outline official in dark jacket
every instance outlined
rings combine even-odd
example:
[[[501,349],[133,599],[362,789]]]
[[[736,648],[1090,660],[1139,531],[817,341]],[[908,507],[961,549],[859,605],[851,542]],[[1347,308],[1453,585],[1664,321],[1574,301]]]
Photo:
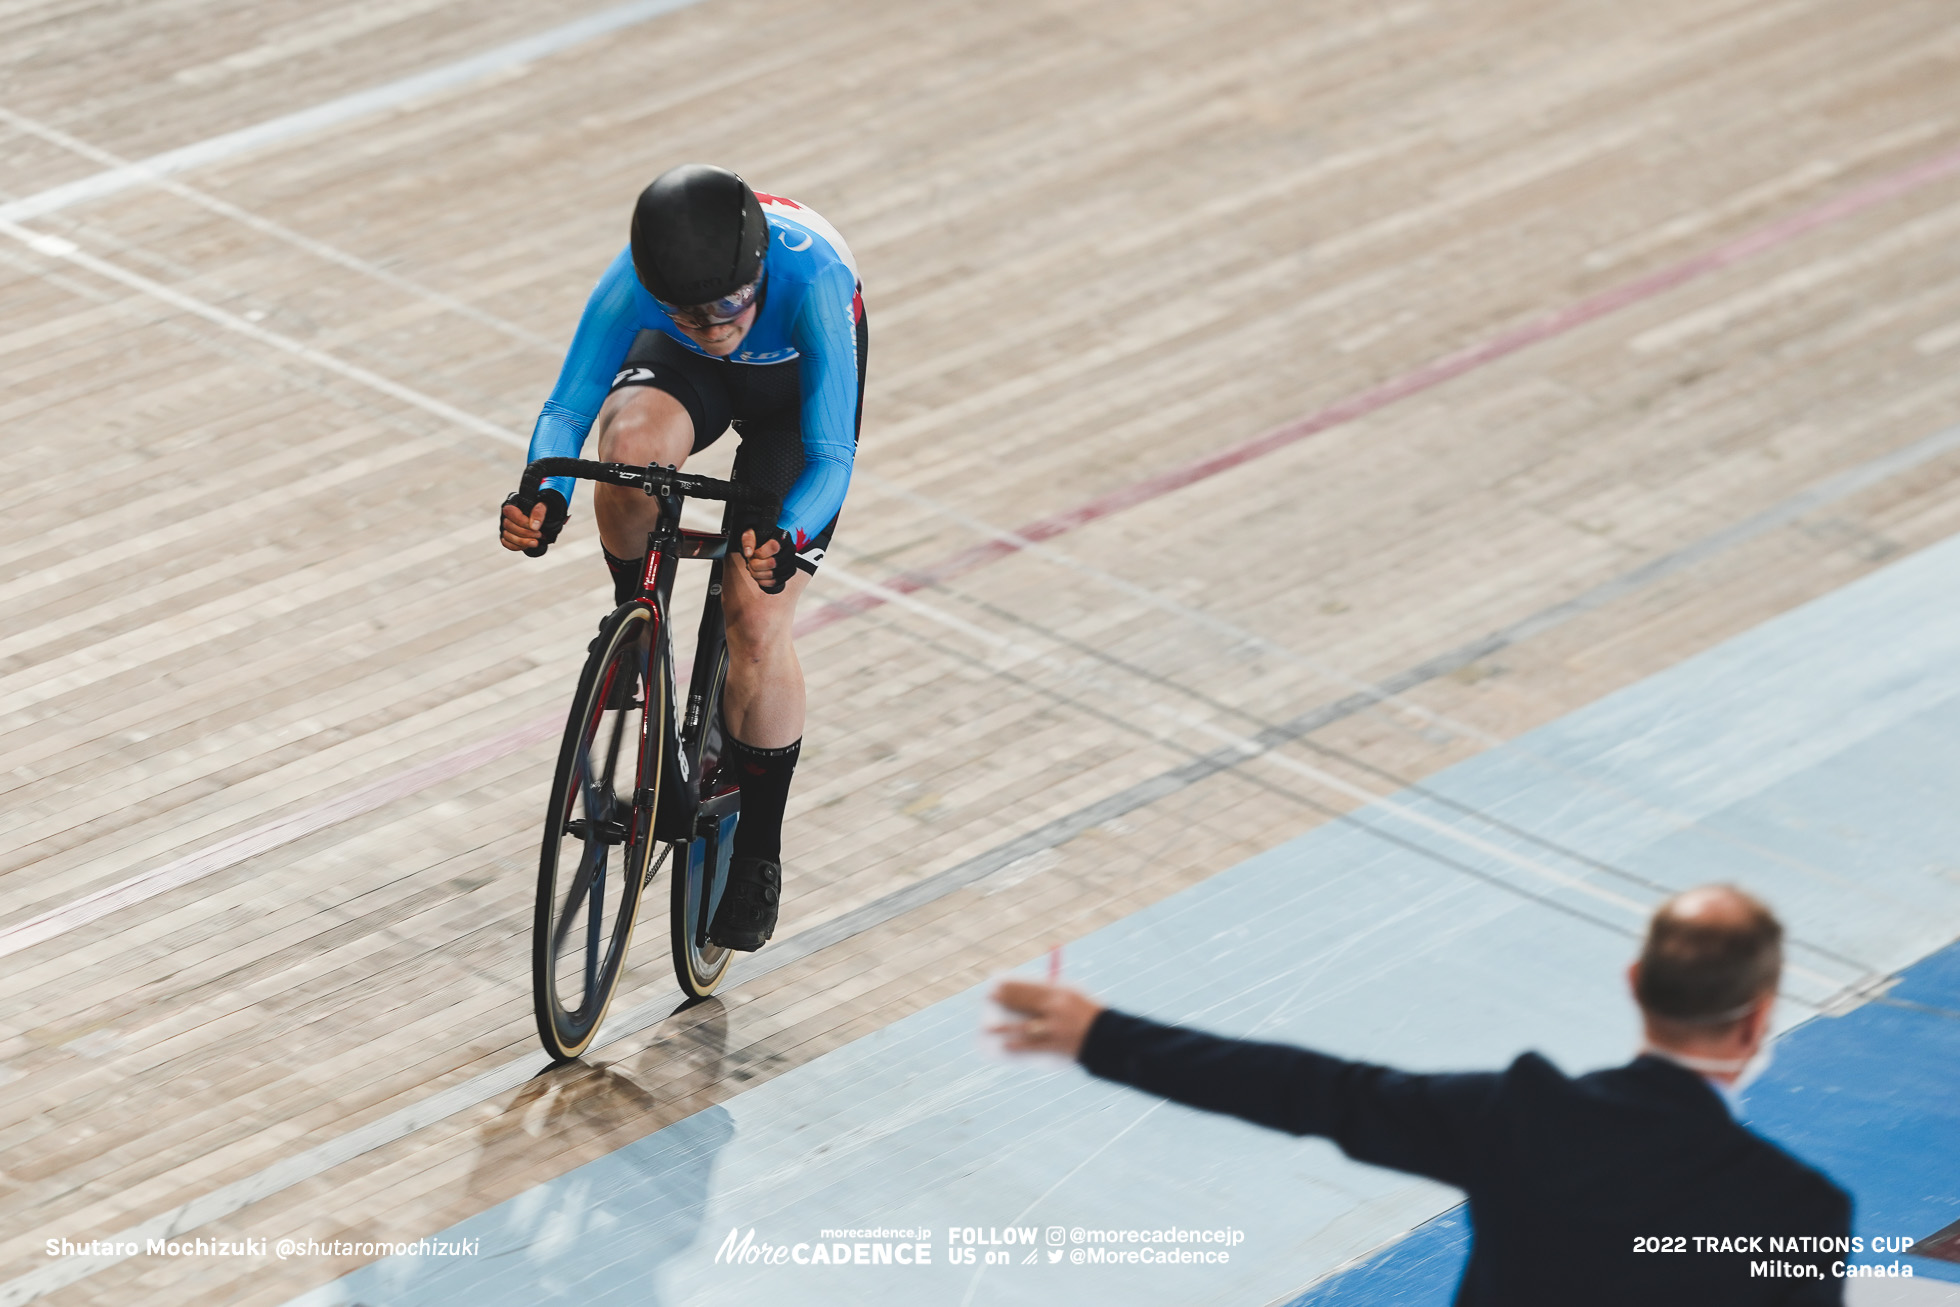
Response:
[[[1781,927],[1763,903],[1731,887],[1706,887],[1678,895],[1658,908],[1629,976],[1644,1019],[1647,1047],[1627,1065],[1570,1079],[1534,1052],[1496,1073],[1415,1074],[1345,1060],[1290,1046],[1223,1038],[1115,1012],[1070,989],[1017,982],[1001,985],[995,1000],[1023,1019],[998,1028],[1012,1050],[1063,1052],[1095,1074],[1175,1101],[1299,1135],[1324,1135],[1357,1160],[1430,1177],[1468,1193],[1474,1244],[1455,1300],[1459,1307],[1734,1307],[1841,1303],[1844,1283],[1830,1273],[1850,1226],[1850,1199],[1828,1179],[1735,1121],[1731,1088],[1764,1048],[1781,962]]]

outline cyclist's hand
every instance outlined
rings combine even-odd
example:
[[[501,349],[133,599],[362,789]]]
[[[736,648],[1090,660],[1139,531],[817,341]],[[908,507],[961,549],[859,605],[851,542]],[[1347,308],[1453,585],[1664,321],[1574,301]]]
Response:
[[[540,551],[555,541],[568,515],[568,508],[563,497],[556,490],[546,489],[540,491],[533,503],[527,506],[522,495],[515,492],[506,498],[500,511],[500,543],[508,550],[536,550]]]
[[[506,503],[501,507],[500,541],[506,549],[515,551],[537,546],[541,541],[542,528],[547,511],[546,505],[540,501],[526,516],[515,504]]]
[[[755,529],[744,530],[740,544],[743,561],[751,576],[765,594],[780,594],[796,571],[796,556],[787,532],[779,528],[764,536],[759,543]]]
[[[1055,1053],[1076,1060],[1091,1025],[1104,1009],[1102,1005],[1078,991],[1066,987],[1019,981],[1006,981],[997,986],[992,996],[994,1002],[1005,1010],[1024,1019],[991,1028],[990,1033],[1002,1036],[1007,1051]]]

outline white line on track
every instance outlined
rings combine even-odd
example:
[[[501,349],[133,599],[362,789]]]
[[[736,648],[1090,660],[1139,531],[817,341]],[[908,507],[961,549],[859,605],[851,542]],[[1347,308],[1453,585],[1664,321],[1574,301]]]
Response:
[[[1287,755],[1265,743],[1168,703],[1150,701],[1138,689],[1124,692],[1125,703],[1143,706],[1158,716],[1238,750],[1245,761],[1259,761],[1364,805],[1374,813],[1397,820],[1536,877],[1554,887],[1577,893],[1643,921],[1653,906],[1618,893],[1582,875],[1575,875],[1432,816],[1381,791],[1355,783],[1334,772]],[[825,572],[850,586],[879,595],[892,605],[911,611],[1022,660],[1036,662],[1073,681],[1095,681],[1098,668],[1037,649],[963,619],[936,606],[843,571],[827,558]],[[1896,453],[1840,475],[1741,525],[1764,529],[1763,516],[1778,524],[1795,518],[1797,507],[1812,508],[1834,495],[1839,497],[1880,481],[1907,462]],[[1960,429],[1956,427],[1909,448],[1919,460],[1960,446]],[[1786,972],[1812,980],[1827,995],[1841,989],[1840,980],[1793,961],[1786,961]],[[1718,537],[1732,542],[1749,536],[1732,528]],[[1786,992],[1791,1001],[1816,1009],[1818,1004]],[[1150,733],[1160,743],[1177,747],[1169,737]]]
[[[1049,543],[1034,540],[961,510],[956,506],[860,468],[853,476],[885,493],[916,504],[941,517],[989,539],[1011,544],[1018,550],[1089,577],[1113,589],[1189,623],[1243,643],[1308,670],[1329,683],[1353,692],[1373,694],[1381,704],[1430,726],[1493,746],[1505,740],[1479,727],[1443,714],[1368,680],[1330,666],[1256,632],[1088,563]]]
[[[0,930],[0,957],[56,936],[129,903],[138,902],[325,827],[333,821],[367,812],[394,798],[405,798],[457,773],[446,770],[452,759],[475,758],[483,762],[547,736],[558,726],[556,716],[549,714],[314,807],[283,817]],[[1597,608],[1940,457],[1960,449],[1960,427],[1954,427],[1848,468],[1749,518],[1520,623],[1506,633],[1513,644],[1555,626],[1578,612]],[[1040,657],[1039,652],[881,584],[848,574],[832,560],[819,575],[886,598],[891,603],[1025,657]],[[614,1038],[644,1027],[647,1017],[640,1021]],[[1068,558],[1043,546],[1061,562]]]
[[[562,347],[513,322],[487,312],[466,301],[407,278],[364,259],[317,240],[170,177],[154,176],[143,179],[147,184],[322,259],[414,295],[541,350],[554,351]],[[0,106],[0,123],[112,168],[134,167],[128,160],[33,119]]]
[[[174,1237],[221,1218],[518,1086],[547,1067],[543,1054],[526,1054],[340,1136],[112,1235],[107,1241],[141,1246],[147,1239]],[[1849,469],[1735,526],[1655,562],[1597,590],[1613,599],[1753,538],[1799,516],[1960,447],[1960,428],[1953,428]],[[110,1254],[68,1256],[0,1285],[0,1307],[16,1307],[128,1259]],[[593,1044],[595,1050],[648,1029],[671,1013],[672,1000],[663,996],[609,1017]],[[813,950],[793,948],[806,934],[801,931],[776,943],[771,955],[735,974],[730,990],[798,961]],[[1526,621],[1533,631],[1552,627],[1576,610],[1596,606],[1582,598],[1551,610],[1558,616]],[[947,613],[960,630],[984,631]],[[458,755],[447,755],[423,765],[434,770]],[[820,939],[828,932],[821,923],[810,931]],[[304,813],[285,820],[303,825]],[[947,883],[947,891],[967,882]]]
[[[1117,590],[1185,620],[1255,646],[1308,669],[1328,681],[1354,691],[1378,693],[1383,704],[1431,725],[1489,745],[1499,743],[1499,738],[1471,724],[1448,718],[1404,697],[1388,693],[1372,683],[1315,661],[1290,648],[1072,557],[1055,547],[1028,539],[860,468],[859,479],[989,538],[999,540],[1089,576]],[[406,290],[542,350],[557,353],[559,345],[466,302],[403,277],[162,175],[141,180],[339,265]],[[0,122],[90,158],[125,169],[141,167],[72,136],[0,107]],[[893,592],[879,591],[890,602]]]
[[[1434,837],[1527,873],[1553,888],[1570,891],[1626,914],[1637,926],[1655,905],[1625,896],[1583,875],[1573,874],[1423,812],[1389,794],[1355,783],[1330,770],[1286,755],[1277,748],[1168,703],[1151,701],[1136,687],[1123,692],[1125,702],[1230,747],[1246,762],[1257,761],[1284,771],[1359,804],[1373,814],[1416,827]],[[1099,667],[1038,649],[982,627],[917,598],[851,575],[827,560],[825,571],[837,579],[1010,655],[1016,662],[1035,662],[1073,681],[1095,682]],[[1787,521],[1795,504],[1816,505],[1826,487],[1845,493],[1880,480],[1873,468],[1860,468],[1834,478],[1810,492],[1788,500],[1774,519]],[[1784,989],[1786,1000],[1819,1011],[1843,991],[1843,981],[1794,961],[1786,961],[1786,974],[1810,980],[1827,998],[1824,1004]],[[1914,449],[1943,452],[1960,445],[1960,427],[1938,434]],[[1169,736],[1137,727],[1160,744],[1179,747]],[[1900,461],[1896,455],[1874,462],[1895,468]],[[1376,835],[1374,828],[1362,822],[1362,829]],[[1738,538],[1733,531],[1721,533],[1724,538]]]
[[[1258,741],[1167,703],[1152,702],[1134,688],[1123,693],[1125,702],[1240,751],[1247,760],[1259,759],[1359,803],[1532,874],[1557,887],[1581,893],[1640,919],[1650,907],[1599,885],[1503,847],[1398,802],[1385,793],[1359,785],[1325,769],[1281,754]],[[845,584],[885,598],[887,602],[959,632],[1021,660],[1035,662],[1073,681],[1095,681],[1099,668],[1029,646],[979,626],[938,607],[838,569],[827,559],[824,571]],[[1173,740],[1152,732],[1160,743],[1175,745]]]
[[[601,36],[694,4],[699,0],[634,0],[506,44],[462,60],[69,182],[0,206],[0,221],[19,221],[151,182],[162,176],[203,166],[402,106],[407,103],[495,75]]]
[[[691,2],[687,0],[648,0],[626,5],[466,61],[121,168],[0,207],[0,231],[45,256],[62,259],[252,339],[500,442],[523,448],[523,437],[422,393],[290,339],[85,252],[66,239],[29,230],[11,220],[152,181],[159,175],[226,157],[390,107]],[[522,1083],[541,1065],[539,1055],[510,1062],[122,1232],[114,1239],[135,1244],[196,1228]],[[0,1286],[0,1307],[22,1303],[126,1259],[106,1256],[65,1258]],[[616,1040],[654,1023],[661,1015],[654,1004],[645,1004],[609,1025],[602,1037]],[[1788,507],[1786,503],[1703,543],[1713,546],[1723,535],[1734,541],[1765,528],[1763,519]],[[1649,568],[1625,576],[1627,591],[1658,578]],[[916,611],[928,607],[889,587],[877,587]],[[1858,479],[1869,465],[1834,478],[1836,489]],[[1540,616],[1551,625],[1569,616],[1567,604]],[[1918,446],[1872,463],[1896,463]],[[963,630],[983,630],[948,614]]]
[[[11,237],[43,256],[63,260],[224,328],[401,401],[475,433],[520,449],[528,448],[528,438],[408,386],[293,339],[85,251],[71,240],[25,228],[14,222],[0,219],[0,235]]]
[[[345,817],[368,811],[360,803],[383,793],[402,798],[428,786],[417,782],[424,768],[412,768],[387,781],[199,850],[166,865],[24,921],[0,933],[0,956],[53,937],[129,903],[138,902],[317,829],[339,818],[314,823],[311,814],[334,814],[351,801]],[[233,331],[508,445],[526,448],[523,436],[418,391],[289,338],[84,251],[71,240],[0,221],[0,230],[44,256],[63,259]],[[1191,620],[1282,653],[1332,681],[1369,694],[1432,724],[1486,741],[1488,733],[1426,709],[1369,682],[1326,667],[1240,628],[1098,569],[1049,546],[1027,539],[868,473],[867,479],[960,524],[1103,580],[1129,594]],[[1664,561],[1672,572],[1944,453],[1960,444],[1960,430],[1945,432],[1851,468]],[[835,564],[825,570],[828,576],[1000,647],[1006,640],[888,586],[848,576]],[[1612,588],[1615,597],[1659,578],[1640,568]],[[1554,625],[1566,615],[1560,610],[1540,615],[1540,625]],[[1372,802],[1374,793],[1354,786],[1353,797]],[[492,738],[513,750],[512,731]],[[456,755],[478,757],[483,746],[471,746]],[[1022,656],[1043,657],[1031,648],[1012,646]],[[1515,633],[1520,640],[1536,632],[1536,628]],[[292,831],[282,838],[269,838],[276,831]]]

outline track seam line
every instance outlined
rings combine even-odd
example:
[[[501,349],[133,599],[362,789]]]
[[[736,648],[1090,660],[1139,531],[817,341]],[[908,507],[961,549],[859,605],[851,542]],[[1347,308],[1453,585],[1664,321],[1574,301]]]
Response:
[[[934,565],[902,572],[885,583],[896,592],[909,593],[961,575],[1021,550],[1025,541],[1042,542],[1212,477],[1433,388],[1480,367],[1775,248],[1817,229],[1960,172],[1960,149],[1954,149],[1865,184],[1821,204],[1731,240],[1703,254],[1591,296],[1439,358],[1249,440],[1115,490],[962,551]],[[828,605],[813,614],[807,628],[811,631],[885,602],[873,595]]]
[[[145,179],[146,184],[339,266],[394,287],[540,350],[556,351],[559,346],[533,332],[455,296],[413,280],[173,178],[158,176]],[[0,123],[92,160],[118,167],[133,166],[120,156],[22,114],[0,107]]]
[[[736,967],[728,985],[731,991],[982,879],[1017,860],[1059,844],[1087,829],[1260,756],[1234,744],[1126,789],[977,856],[787,938]],[[515,1087],[550,1066],[541,1054],[530,1054],[499,1066],[111,1236],[108,1242],[139,1244],[148,1238],[171,1237],[219,1219]],[[1629,573],[1649,584],[1709,558],[1708,541],[1740,544],[1829,501],[1823,489],[1846,494],[1960,446],[1960,428],[1953,428],[1874,461],[1870,473],[1853,469],[1729,529]],[[1537,634],[1636,589],[1617,577],[1582,596],[1419,665],[1390,680],[1389,685],[1404,691],[1509,645],[1517,632]],[[16,1307],[127,1259],[116,1254],[91,1254],[65,1258],[0,1284],[0,1307]],[[1249,737],[1266,751],[1370,705],[1374,697],[1359,693]],[[608,1018],[594,1051],[652,1027],[672,1013],[672,1000],[664,996]],[[376,799],[399,775],[356,792]],[[556,725],[556,719],[540,719],[499,736]],[[431,769],[456,761],[460,752],[422,765]]]
[[[1535,319],[1483,343],[1444,356],[1395,379],[1214,455],[1154,476],[968,548],[931,567],[903,572],[851,599],[831,602],[796,622],[796,635],[802,636],[958,576],[1099,519],[1226,471],[1544,340],[1793,239],[1819,227],[1960,172],[1960,148],[1939,154],[1725,243],[1704,254]],[[431,398],[80,251],[75,243],[0,220],[0,231],[51,257],[63,258],[185,308],[220,325],[299,356],[507,443],[529,447],[521,436]],[[1807,497],[1840,498],[1851,491],[1829,489],[1861,474],[1856,467],[1697,545],[1718,553],[1729,541],[1760,533],[1759,520],[1783,520],[1808,508],[1791,507]],[[1629,591],[1685,564],[1677,550],[1609,583]],[[1923,441],[1862,466],[1876,469],[1912,465],[1944,451]],[[1525,620],[1560,624],[1573,604],[1595,607],[1611,600],[1597,588]],[[1379,684],[1350,697],[1373,703],[1392,701],[1396,690]],[[393,780],[399,798],[427,787],[401,788],[413,770],[365,788],[377,794]],[[13,950],[9,943],[25,923],[0,931],[0,957]],[[1508,644],[1543,630],[1518,626]],[[517,730],[542,730],[552,719],[540,717]],[[177,861],[195,863],[208,849]],[[211,870],[234,864],[220,860]]]
[[[1604,887],[1461,829],[1397,800],[1398,791],[1383,792],[1355,783],[1323,767],[1287,757],[1250,736],[1219,725],[1195,713],[1162,702],[1144,703],[1154,715],[1242,753],[1247,761],[1259,759],[1349,799],[1538,876],[1559,887],[1588,895],[1639,918],[1651,907]],[[911,596],[893,594],[891,602],[982,643],[1059,673],[1065,681],[1094,680],[1090,669],[1067,660],[1064,654],[1034,648]],[[841,571],[838,576],[847,584],[875,594],[886,590],[878,584]],[[1172,741],[1147,730],[1144,736],[1163,746]]]
[[[61,935],[125,907],[163,894],[330,826],[373,811],[393,801],[464,774],[508,754],[547,740],[559,731],[556,715],[536,718],[326,801],[242,832],[14,924],[0,932],[0,958]]]
[[[224,328],[362,385],[470,431],[517,448],[528,449],[528,439],[515,432],[406,385],[274,331],[155,280],[87,252],[71,240],[27,228],[0,217],[0,232],[44,256],[66,261]]]
[[[1765,252],[1811,231],[1960,172],[1960,150],[1956,148],[1719,246],[1710,252],[1594,296],[1453,353],[1237,446],[1114,491],[1023,527],[1014,535],[1038,543],[1226,471],[1675,287]],[[115,1236],[138,1242],[160,1227],[177,1234],[221,1217],[520,1083],[539,1061],[533,1056],[498,1067],[364,1127],[192,1201]],[[0,221],[0,230],[40,252],[71,260],[320,365],[497,438],[514,441],[515,433],[276,334],[80,251],[69,242]],[[981,878],[1041,845],[996,863],[996,856],[1029,842],[1027,835],[782,942],[778,956],[739,972],[732,988],[809,956],[828,945]],[[1622,587],[1613,582],[1390,679],[1414,685],[1515,641],[1505,633],[1535,634],[1700,559],[1695,545],[1628,573],[1646,580]],[[119,1254],[68,1257],[0,1285],[0,1307],[13,1307],[126,1259]],[[902,573],[883,587],[905,595],[1020,551],[1019,546],[999,539],[963,551],[935,567]],[[1165,795],[1236,764],[1244,752],[1237,745],[1130,789],[1030,834],[1036,835],[1189,773]],[[827,605],[798,626],[799,635],[888,602],[868,593],[863,603]],[[1294,738],[1341,703],[1308,713],[1258,737]],[[1720,535],[1737,542],[1772,526],[1780,505]],[[647,1027],[649,1004],[602,1033],[615,1040]],[[1341,702],[1365,706],[1381,698],[1364,692]],[[1910,448],[1915,449],[1960,435],[1950,430]],[[401,779],[398,775],[367,788],[374,792]],[[473,1086],[482,1093],[466,1101],[457,1095]],[[1735,532],[1758,522],[1766,525],[1738,537]],[[1794,499],[1814,502],[1816,488]],[[1587,604],[1588,596],[1610,591],[1607,597]],[[1151,792],[1130,808],[1162,796]],[[374,1140],[347,1151],[354,1139]],[[1125,807],[1080,828],[1131,809]]]
[[[11,221],[40,216],[88,200],[105,197],[173,173],[182,172],[284,142],[399,107],[411,101],[462,86],[698,2],[694,0],[634,0],[448,64],[155,155],[0,204],[0,220]]]

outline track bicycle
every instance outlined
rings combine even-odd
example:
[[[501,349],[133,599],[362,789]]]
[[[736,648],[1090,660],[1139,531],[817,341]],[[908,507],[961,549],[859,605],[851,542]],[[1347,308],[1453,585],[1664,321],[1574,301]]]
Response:
[[[549,797],[540,857],[533,937],[534,1008],[541,1042],[554,1060],[576,1059],[592,1042],[620,979],[641,897],[662,865],[670,865],[670,935],[675,977],[690,1000],[706,997],[720,984],[733,955],[707,938],[727,878],[741,799],[733,777],[723,775],[720,700],[728,663],[720,591],[727,549],[745,526],[775,520],[777,501],[759,490],[658,465],[640,466],[548,457],[526,467],[519,490],[534,498],[544,478],[568,476],[642,490],[660,504],[659,526],[646,538],[639,593],[605,617],[590,648],[568,716]],[[678,561],[684,557],[712,561],[683,712],[677,713],[669,603]],[[682,504],[687,497],[721,500],[726,505],[719,533],[682,529]]]

